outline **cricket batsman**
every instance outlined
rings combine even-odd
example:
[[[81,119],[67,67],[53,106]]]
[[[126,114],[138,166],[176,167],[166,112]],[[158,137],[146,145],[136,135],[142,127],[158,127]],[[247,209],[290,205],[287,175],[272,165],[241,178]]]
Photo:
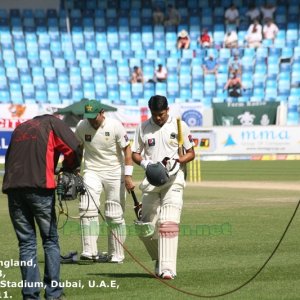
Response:
[[[121,244],[125,242],[126,235],[124,215],[125,205],[125,188],[129,191],[135,188],[132,179],[133,166],[130,143],[125,130],[121,123],[117,120],[106,117],[99,101],[93,100],[89,100],[85,106],[84,120],[79,123],[76,128],[75,134],[81,142],[84,149],[84,153],[83,176],[88,192],[82,196],[79,209],[81,222],[82,244],[83,250],[80,259],[102,262],[122,263],[124,259],[124,250]],[[97,242],[99,234],[99,225],[98,212],[100,204],[100,196],[103,190],[105,194],[105,216],[108,226],[108,252],[106,256],[100,255],[98,252]]]
[[[151,118],[140,124],[136,130],[134,140],[132,147],[132,155],[133,161],[142,167],[145,171],[146,175],[140,186],[142,193],[142,214],[141,221],[136,223],[136,227],[140,238],[144,244],[150,256],[155,262],[155,271],[156,275],[164,279],[174,279],[177,273],[176,269],[179,227],[182,206],[183,204],[183,192],[185,185],[183,166],[194,159],[195,155],[194,150],[194,143],[188,127],[185,122],[179,122],[174,118],[169,115],[168,101],[165,96],[155,95],[149,99],[148,106],[151,112]]]

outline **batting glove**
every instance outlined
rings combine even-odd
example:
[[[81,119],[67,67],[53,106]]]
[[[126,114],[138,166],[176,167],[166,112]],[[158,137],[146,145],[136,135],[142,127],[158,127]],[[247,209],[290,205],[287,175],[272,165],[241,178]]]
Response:
[[[153,161],[151,160],[143,160],[140,162],[140,166],[145,170],[146,170],[148,165],[151,164],[153,164]]]

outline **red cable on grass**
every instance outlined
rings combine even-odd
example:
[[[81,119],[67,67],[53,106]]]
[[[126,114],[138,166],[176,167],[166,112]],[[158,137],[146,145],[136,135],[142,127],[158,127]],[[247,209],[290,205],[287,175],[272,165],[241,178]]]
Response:
[[[206,295],[196,294],[179,288],[169,283],[165,280],[161,278],[148,269],[145,265],[140,262],[116,236],[112,231],[113,236],[133,260],[146,271],[146,272],[154,277],[161,283],[179,292],[187,295],[196,297],[201,298],[216,298],[231,294],[241,289],[247,285],[258,276],[268,263],[271,259],[278,249],[286,234],[296,214],[300,204],[300,200],[299,200],[294,211],[292,216],[289,221],[279,241],[274,249],[270,255],[264,263],[252,277],[239,286],[229,291],[218,294],[212,295]],[[98,210],[98,212],[104,222],[106,223],[105,219],[99,208],[94,201],[93,197],[92,199]]]

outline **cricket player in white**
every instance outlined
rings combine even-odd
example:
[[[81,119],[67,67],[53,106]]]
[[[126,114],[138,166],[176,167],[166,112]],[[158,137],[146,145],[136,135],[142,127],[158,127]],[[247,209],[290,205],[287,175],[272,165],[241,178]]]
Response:
[[[132,148],[132,157],[134,162],[138,164],[146,170],[148,165],[154,163],[162,161],[166,156],[180,163],[180,168],[177,173],[170,176],[170,181],[161,186],[154,186],[150,184],[146,177],[140,185],[142,193],[142,224],[138,225],[145,228],[138,231],[139,235],[152,259],[156,261],[155,271],[157,275],[164,279],[173,279],[176,275],[176,268],[179,226],[182,206],[183,202],[183,190],[185,186],[184,172],[182,166],[195,158],[194,147],[194,143],[190,131],[186,123],[182,122],[182,128],[184,140],[183,145],[186,152],[180,157],[178,153],[178,132],[176,119],[168,115],[169,109],[167,99],[163,96],[156,95],[150,98],[148,104],[152,117],[139,125],[136,131]]]
[[[90,259],[96,261],[103,261],[103,257],[99,257],[97,243],[99,232],[99,226],[98,209],[100,205],[100,196],[103,190],[105,193],[105,217],[109,226],[108,243],[108,253],[107,260],[110,262],[121,263],[124,258],[124,251],[122,246],[119,242],[124,243],[126,235],[124,215],[125,203],[125,187],[129,191],[133,189],[132,174],[133,169],[130,144],[125,129],[119,121],[106,117],[99,101],[93,100],[89,100],[85,106],[85,110],[84,119],[77,125],[75,133],[84,148],[84,158],[83,173],[84,181],[88,188],[88,193],[82,196],[79,209],[81,221],[82,241],[83,251],[81,255],[81,259]]]

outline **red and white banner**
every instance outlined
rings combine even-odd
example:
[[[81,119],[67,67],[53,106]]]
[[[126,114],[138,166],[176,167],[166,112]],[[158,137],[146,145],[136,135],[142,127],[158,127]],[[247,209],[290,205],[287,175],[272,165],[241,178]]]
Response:
[[[19,124],[38,115],[47,114],[54,114],[61,105],[54,106],[49,104],[0,104],[0,129],[14,129]],[[142,121],[146,120],[151,116],[148,107],[130,106],[115,106],[118,110],[115,112],[107,112],[106,114],[111,117],[117,119],[127,128],[134,128]],[[208,126],[212,124],[203,124],[204,116],[204,111],[203,106],[199,103],[185,103],[181,104],[170,104],[170,115],[177,117],[181,117],[191,127],[207,125]]]

